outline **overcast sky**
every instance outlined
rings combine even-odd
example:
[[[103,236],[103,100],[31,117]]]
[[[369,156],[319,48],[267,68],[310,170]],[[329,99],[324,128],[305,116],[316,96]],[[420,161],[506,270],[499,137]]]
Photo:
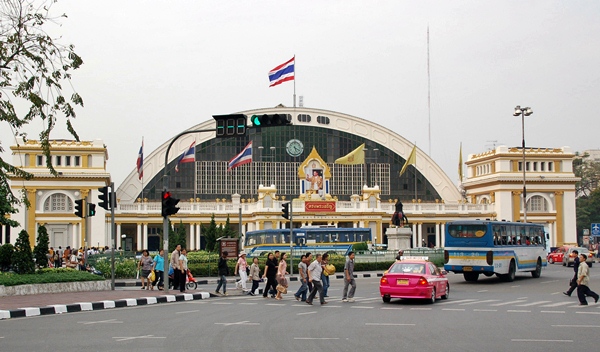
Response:
[[[216,115],[283,104],[292,107],[293,82],[269,88],[267,71],[296,55],[296,93],[304,97],[304,106],[336,111],[371,120],[413,141],[442,167],[452,181],[456,183],[459,145],[462,141],[464,155],[482,152],[496,145],[521,146],[521,118],[511,116],[516,105],[531,106],[534,112],[525,122],[526,145],[538,147],[570,146],[574,151],[599,148],[600,83],[600,1],[189,1],[60,0],[52,10],[69,16],[51,31],[62,34],[61,43],[74,44],[85,65],[73,73],[72,84],[84,99],[85,107],[78,110],[74,125],[82,140],[103,139],[110,153],[107,168],[118,187],[134,168],[143,135],[146,155],[178,133]],[[431,146],[429,150],[428,123],[427,26],[430,31],[431,110]],[[0,137],[5,148],[15,143],[6,125],[0,127]],[[31,138],[36,138],[42,124],[36,121],[28,129]],[[65,127],[58,126],[51,138],[68,138]],[[6,151],[2,157],[12,160]]]

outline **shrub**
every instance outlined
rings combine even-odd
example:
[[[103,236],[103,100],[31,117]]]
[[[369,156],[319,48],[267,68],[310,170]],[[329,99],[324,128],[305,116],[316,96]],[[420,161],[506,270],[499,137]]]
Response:
[[[14,247],[11,243],[7,243],[1,246],[0,247],[0,271],[7,271],[10,269],[12,261],[12,257],[14,252]]]
[[[49,237],[45,226],[40,226],[38,229],[37,243],[34,249],[33,254],[36,263],[39,268],[44,268],[48,267],[49,240]]]
[[[29,238],[28,231],[22,230],[19,235],[15,243],[15,251],[12,257],[12,263],[13,269],[16,273],[21,274],[29,274],[34,272],[35,268]]]
[[[362,242],[360,243],[355,243],[352,248],[353,248],[352,250],[356,252],[357,251],[367,251],[369,247],[368,246],[367,242]]]
[[[12,273],[0,273],[0,285],[8,286],[12,286],[28,284],[37,284],[48,283],[67,282],[90,281],[105,280],[101,277],[84,271],[79,271],[68,268],[61,268],[59,269],[49,268],[39,270],[34,274],[26,274],[20,275]]]

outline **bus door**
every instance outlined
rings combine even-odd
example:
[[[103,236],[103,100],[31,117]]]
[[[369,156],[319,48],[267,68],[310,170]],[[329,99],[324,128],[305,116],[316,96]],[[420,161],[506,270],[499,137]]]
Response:
[[[306,246],[306,233],[304,232],[296,232],[294,233],[295,237],[295,244],[298,246]]]

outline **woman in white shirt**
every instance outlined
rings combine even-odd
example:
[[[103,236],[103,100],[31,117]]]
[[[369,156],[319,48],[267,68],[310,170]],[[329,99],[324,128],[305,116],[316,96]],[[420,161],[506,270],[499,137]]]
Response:
[[[188,259],[186,255],[187,253],[186,249],[182,249],[181,252],[179,259],[180,275],[179,279],[180,287],[180,292],[185,292],[188,266]]]

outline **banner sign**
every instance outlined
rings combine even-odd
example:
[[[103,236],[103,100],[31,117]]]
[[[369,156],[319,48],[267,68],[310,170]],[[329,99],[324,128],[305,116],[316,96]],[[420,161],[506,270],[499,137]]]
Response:
[[[335,212],[336,210],[336,202],[334,201],[306,201],[305,204],[305,212]]]

